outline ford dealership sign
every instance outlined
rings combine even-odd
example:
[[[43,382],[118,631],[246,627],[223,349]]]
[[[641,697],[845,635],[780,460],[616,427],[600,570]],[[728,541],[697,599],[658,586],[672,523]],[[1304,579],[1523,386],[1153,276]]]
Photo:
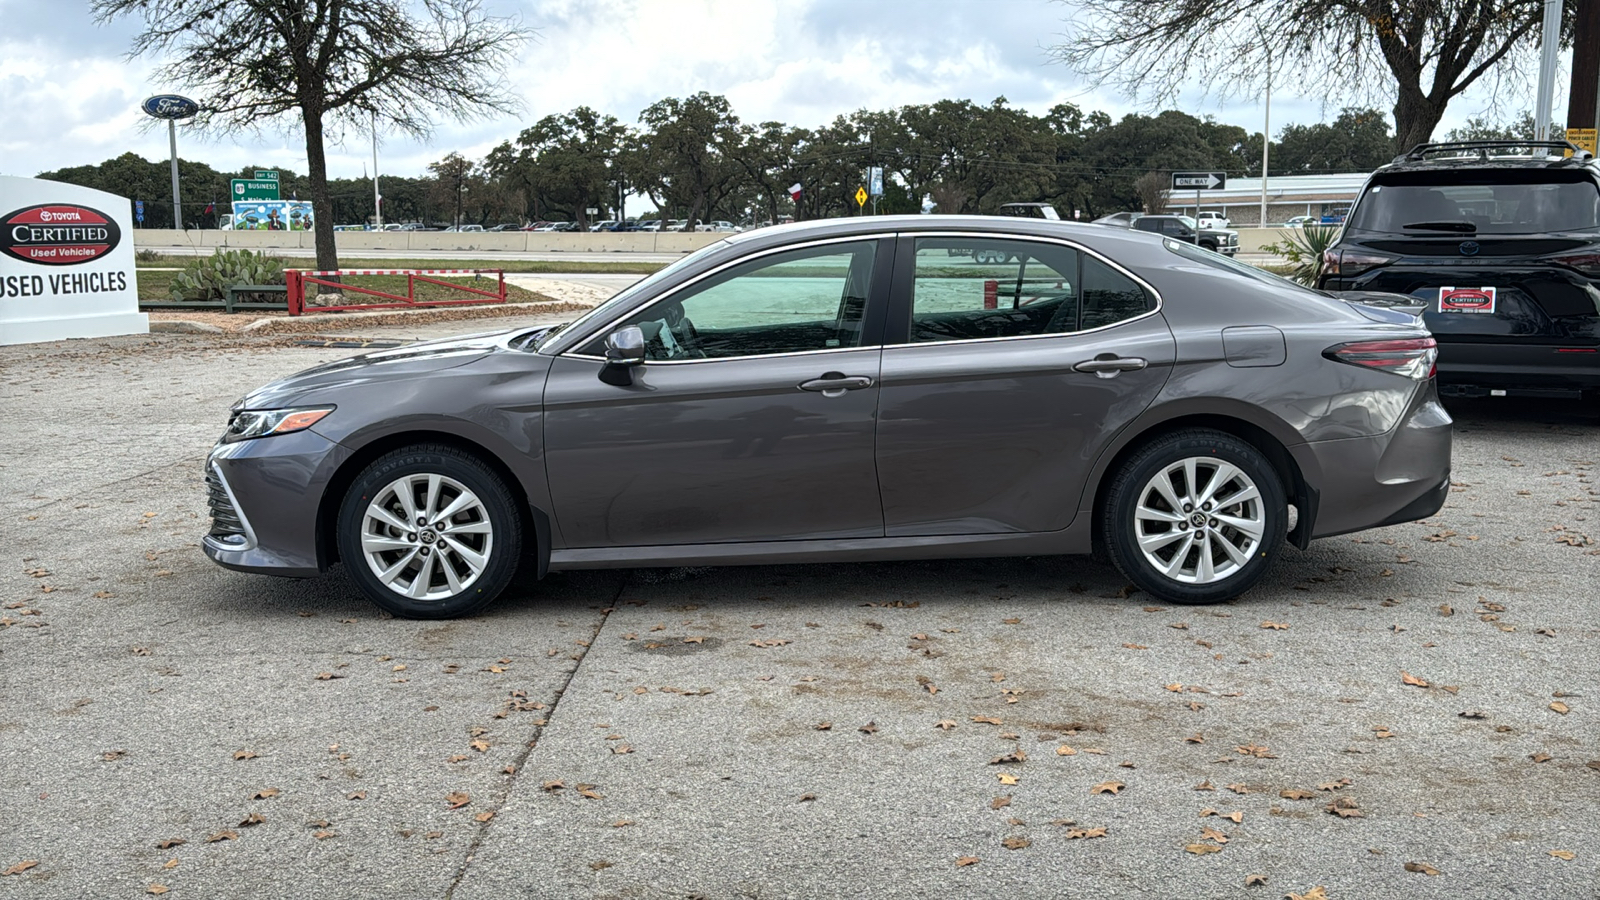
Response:
[[[129,200],[112,194],[65,183],[0,175],[0,344],[14,344],[148,332],[148,316],[139,312]]]
[[[180,120],[195,116],[199,111],[199,105],[191,99],[179,95],[165,94],[153,96],[144,101],[141,107],[147,114],[155,118]]]

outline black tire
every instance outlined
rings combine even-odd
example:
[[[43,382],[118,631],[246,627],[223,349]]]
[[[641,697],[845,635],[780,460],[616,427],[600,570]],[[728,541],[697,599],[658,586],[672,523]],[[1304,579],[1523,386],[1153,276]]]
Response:
[[[1216,253],[1218,249],[1218,244],[1213,241],[1203,241],[1199,243],[1202,248]]]
[[[372,462],[357,476],[341,502],[336,528],[340,556],[352,579],[375,604],[399,618],[446,619],[471,614],[488,604],[512,581],[523,552],[523,524],[516,497],[499,474],[474,455],[446,445],[422,444],[394,450]],[[463,486],[479,503],[454,515],[437,531],[420,527],[406,535],[393,528],[369,536],[414,546],[412,557],[403,549],[383,552],[378,558],[385,563],[411,559],[391,583],[409,576],[413,586],[425,570],[430,577],[419,589],[426,597],[405,596],[403,580],[393,589],[380,578],[362,545],[366,527],[384,528],[367,517],[369,505],[403,478],[441,475],[440,497],[448,497],[453,490],[445,480]],[[474,573],[463,551],[476,555],[481,550],[487,561]],[[452,593],[442,566],[449,566],[462,586]],[[397,492],[388,506],[392,514],[400,510]],[[425,569],[416,553],[435,556]],[[457,535],[450,531],[451,526],[463,530]]]
[[[1136,451],[1113,476],[1101,513],[1102,536],[1116,567],[1139,588],[1158,600],[1181,604],[1207,604],[1228,600],[1245,592],[1264,575],[1283,544],[1287,529],[1287,507],[1284,488],[1275,468],[1256,447],[1231,434],[1205,429],[1190,429],[1160,436]],[[1196,460],[1196,486],[1183,487],[1187,474],[1181,469],[1167,477],[1166,485],[1177,499],[1205,497],[1210,481],[1220,475],[1228,477],[1216,491],[1224,502],[1216,507],[1170,510],[1182,523],[1147,519],[1142,523],[1135,515],[1143,503],[1149,515],[1163,515],[1171,508],[1155,485],[1159,474],[1190,459]],[[1170,541],[1152,550],[1157,560],[1171,563],[1175,576],[1154,564],[1140,544],[1140,529],[1157,542],[1170,533]],[[1253,520],[1262,533],[1256,539],[1227,523]],[[1207,562],[1223,560],[1212,568],[1212,580],[1204,580],[1201,557],[1208,550]],[[1225,552],[1224,542],[1245,560],[1238,563]],[[1228,475],[1221,463],[1233,467],[1242,477]],[[1196,581],[1184,581],[1191,562]],[[1197,541],[1187,535],[1191,526],[1202,539]],[[1253,483],[1256,500],[1245,488]],[[1247,498],[1236,504],[1227,502],[1236,497]],[[1196,512],[1205,522],[1194,525]]]

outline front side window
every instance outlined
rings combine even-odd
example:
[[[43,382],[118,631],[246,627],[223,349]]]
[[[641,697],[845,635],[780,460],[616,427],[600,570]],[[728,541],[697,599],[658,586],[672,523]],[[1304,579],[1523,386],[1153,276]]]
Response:
[[[1062,245],[996,238],[917,238],[913,288],[911,342],[965,340],[1065,333],[1079,330],[1078,251]]]
[[[645,334],[647,359],[660,361],[712,358],[729,358],[855,347],[861,344],[862,327],[876,247],[875,240],[827,245],[767,255],[731,268],[700,283],[662,298],[615,326],[638,326]],[[587,355],[603,355],[603,342],[597,341],[583,349]]]

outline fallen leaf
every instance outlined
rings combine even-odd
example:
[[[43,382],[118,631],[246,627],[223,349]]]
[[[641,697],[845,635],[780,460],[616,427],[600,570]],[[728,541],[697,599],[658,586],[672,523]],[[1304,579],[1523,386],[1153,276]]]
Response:
[[[445,800],[448,809],[455,809],[460,808],[470,803],[470,795],[466,792],[452,792],[446,796]]]
[[[1133,643],[1123,643],[1122,647],[1126,649],[1137,650],[1148,650],[1150,646]]]
[[[178,838],[171,838],[158,841],[154,844],[157,849],[170,849],[181,845],[186,844],[186,839]]]
[[[1267,884],[1267,876],[1263,874],[1248,874],[1245,879],[1245,886],[1249,887],[1256,886],[1263,886]]]
[[[872,721],[858,728],[858,731],[870,735],[874,734],[879,730],[874,721]]]
[[[815,793],[807,793],[801,795],[796,802],[812,802],[817,799]]]
[[[11,876],[18,875],[38,865],[38,860],[25,860],[0,871],[0,876]]]
[[[248,750],[239,750],[234,752],[233,757],[234,760],[243,760],[257,758],[257,754]]]
[[[1314,798],[1314,792],[1298,789],[1285,789],[1280,791],[1280,797],[1284,799],[1293,800],[1304,800]]]
[[[1285,900],[1328,900],[1325,888],[1321,886],[1316,886],[1302,894],[1291,892],[1285,895]]]
[[[989,805],[991,810],[996,810],[1008,806],[1012,803],[1012,796],[1008,795],[993,798]]]
[[[1325,782],[1317,784],[1317,790],[1322,791],[1334,791],[1350,785],[1351,781],[1347,778],[1342,778],[1336,781]]]
[[[277,796],[281,793],[280,789],[273,787],[268,787],[254,793],[250,799],[255,800],[263,800],[272,798]]]
[[[1201,838],[1205,840],[1210,840],[1219,844],[1225,844],[1230,840],[1227,836],[1216,829],[1207,826],[1202,829]]]
[[[1403,683],[1414,686],[1425,687],[1429,687],[1429,682],[1421,678],[1412,675],[1408,672],[1402,670],[1401,674]]]
[[[179,861],[176,857],[163,864],[163,869],[171,869],[176,867],[179,865]]]
[[[594,788],[596,786],[589,784],[577,784],[576,789],[579,795],[588,799],[603,799],[603,795],[599,794]]]
[[[1203,744],[1204,740],[1203,736],[1197,733],[1184,739],[1184,743],[1197,744]]]
[[[237,840],[239,836],[236,831],[228,830],[224,830],[215,833],[209,836],[205,839],[205,843],[214,843],[229,840]]]
[[[956,728],[957,724],[954,720],[944,719],[936,723],[935,727],[939,728],[946,731]]]
[[[1006,837],[1001,844],[1007,849],[1016,850],[1025,848],[1031,845],[1031,840],[1017,836]]]
[[[565,786],[564,782],[557,780],[552,781],[546,781],[541,785],[541,789],[547,792],[553,792],[563,789]]]
[[[1027,757],[1026,752],[1018,748],[1009,753],[998,756],[990,760],[988,764],[993,765],[1019,763],[1026,761]]]
[[[1209,843],[1192,843],[1185,846],[1186,852],[1198,855],[1220,852],[1223,848],[1217,844]]]
[[[1405,871],[1425,874],[1429,876],[1436,876],[1441,873],[1438,869],[1426,863],[1418,862],[1406,862],[1403,867]]]
[[[998,726],[1003,724],[1002,719],[985,716],[971,716],[970,720],[977,723],[990,724]]]
[[[601,859],[588,864],[592,870],[599,871],[613,866],[614,864],[607,860]]]
[[[1269,620],[1264,620],[1260,626],[1261,629],[1280,630],[1287,630],[1289,625]]]
[[[367,799],[367,792],[363,790],[350,792],[347,796],[347,800],[352,801],[359,801]]]
[[[956,867],[964,867],[976,864],[981,861],[978,857],[968,856],[964,856],[958,858],[955,862]]]
[[[165,886],[160,884],[152,884],[147,887],[147,893],[149,894],[158,895],[167,893],[169,889]]]
[[[1576,854],[1572,851],[1568,850],[1553,850],[1548,853],[1553,857],[1567,861],[1573,860]]]
[[[1011,618],[1006,618],[1001,620],[1003,624],[1013,625],[1021,623],[1021,618],[1013,617]]]
[[[1480,710],[1467,710],[1457,713],[1459,717],[1467,719],[1481,720],[1487,718],[1487,714]]]
[[[636,823],[632,820],[628,820],[624,819],[611,823],[611,827],[616,828],[620,828],[630,826]]]
[[[475,820],[481,823],[486,823],[495,817],[496,811],[492,810],[479,813],[474,816]]]
[[[1006,785],[1015,785],[1019,783],[1019,777],[1007,772],[1001,772],[997,777],[1001,784]]]
[[[1092,795],[1097,794],[1108,793],[1115,796],[1119,794],[1121,789],[1125,787],[1125,783],[1114,781],[1107,781],[1093,786],[1090,791]]]
[[[1191,788],[1195,791],[1215,791],[1215,788],[1209,780],[1205,780]]]
[[[1559,701],[1554,701],[1550,703],[1548,708],[1557,713],[1565,716],[1571,709],[1565,704]]]
[[[705,636],[689,636],[682,639],[682,643],[689,644],[701,644],[705,641]]]
[[[1541,763],[1549,761],[1552,757],[1551,755],[1543,752],[1536,752],[1529,757],[1534,763]]]
[[[633,753],[634,749],[631,745],[623,744],[612,746],[611,752],[616,755],[623,755]]]
[[[1364,817],[1355,800],[1349,797],[1339,797],[1325,807],[1326,812],[1337,815],[1341,818]]]
[[[1078,751],[1072,747],[1067,745],[1061,745],[1056,748],[1055,753],[1060,756],[1065,756],[1076,755]]]
[[[325,681],[345,678],[346,676],[329,672],[320,672],[315,676],[315,680],[321,681]]]

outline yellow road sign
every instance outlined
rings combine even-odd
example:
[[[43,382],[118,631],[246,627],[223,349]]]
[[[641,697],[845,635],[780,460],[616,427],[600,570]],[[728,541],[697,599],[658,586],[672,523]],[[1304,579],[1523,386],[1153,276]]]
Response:
[[[1593,155],[1600,155],[1600,150],[1597,150],[1597,129],[1586,129],[1568,128],[1566,134],[1566,139],[1571,143],[1587,151]]]
[[[854,198],[860,207],[864,207],[868,199],[868,195],[866,189],[858,186],[858,189],[854,196]]]

